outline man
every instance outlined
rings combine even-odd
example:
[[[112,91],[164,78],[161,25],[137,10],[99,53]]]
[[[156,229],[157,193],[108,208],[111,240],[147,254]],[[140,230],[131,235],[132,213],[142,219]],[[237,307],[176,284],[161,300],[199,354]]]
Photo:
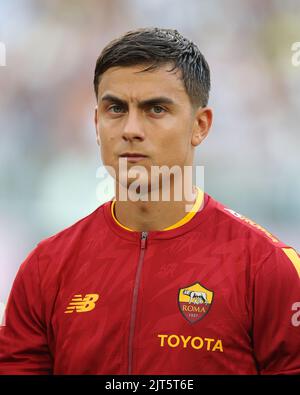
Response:
[[[281,242],[259,225],[227,208],[191,183],[191,174],[183,170],[193,165],[195,149],[208,134],[212,120],[212,111],[207,105],[210,86],[209,67],[199,49],[175,30],[159,29],[141,29],[127,34],[109,44],[97,59],[94,81],[97,103],[95,125],[103,162],[116,179],[116,196],[81,221],[40,243],[27,258],[20,268],[13,285],[6,310],[5,322],[0,331],[0,373],[8,374],[300,374],[300,260],[295,250]],[[155,166],[178,167],[180,175],[169,179],[170,200],[162,198],[167,189],[162,174],[153,182],[149,176]],[[179,200],[174,196],[185,189],[185,193]],[[133,171],[139,165],[140,179]],[[132,198],[123,199],[124,190]],[[159,199],[150,198],[156,191]]]

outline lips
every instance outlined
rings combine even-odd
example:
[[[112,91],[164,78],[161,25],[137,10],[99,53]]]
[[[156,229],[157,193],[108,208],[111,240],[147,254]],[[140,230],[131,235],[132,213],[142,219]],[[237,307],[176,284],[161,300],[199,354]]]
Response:
[[[139,153],[123,153],[125,154],[121,154],[120,157],[146,157],[146,155]]]
[[[125,158],[126,158],[129,163],[135,163],[144,159],[148,157],[147,156],[143,154],[139,153],[131,153],[127,152],[129,153],[124,153],[120,155],[120,157]]]

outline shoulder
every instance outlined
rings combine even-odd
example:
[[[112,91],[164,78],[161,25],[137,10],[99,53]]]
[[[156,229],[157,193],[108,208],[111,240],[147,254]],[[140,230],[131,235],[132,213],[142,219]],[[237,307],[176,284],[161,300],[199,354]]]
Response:
[[[267,246],[267,245],[278,247],[284,247],[288,245],[286,244],[268,230],[261,225],[257,223],[253,220],[245,216],[217,201],[213,199],[214,203],[216,220],[221,228],[225,228],[227,233],[230,229],[234,236],[239,235],[241,239],[245,236],[249,240],[251,239],[257,243],[261,243]]]
[[[91,213],[68,227],[51,236],[40,241],[27,257],[20,267],[20,272],[26,271],[28,272],[31,266],[35,266],[35,270],[43,273],[53,269],[56,271],[66,262],[72,260],[78,251],[83,248],[88,249],[94,244],[95,240],[100,238],[106,228],[104,225],[105,219],[104,220],[103,210],[105,206],[110,204],[110,202],[106,202],[100,206]]]
[[[265,228],[260,224],[213,199],[214,203],[215,213],[214,217],[216,233],[220,235],[220,239],[228,243],[235,248],[240,249],[252,264],[258,269],[264,264],[268,265],[268,263],[276,262],[281,265],[289,265],[292,263],[293,267],[300,273],[299,253],[291,246],[282,241],[275,235]]]
[[[66,248],[75,242],[77,242],[82,239],[90,239],[96,230],[100,231],[103,227],[104,218],[103,213],[103,208],[111,202],[106,202],[100,206],[91,213],[85,217],[80,219],[70,226],[49,237],[44,239],[39,242],[37,246],[40,252],[44,252],[48,250],[52,251],[56,246],[61,247],[62,245]]]
[[[235,229],[238,231],[258,239],[267,241],[274,245],[280,244],[285,245],[280,240],[269,231],[261,225],[257,223],[251,219],[241,214],[219,202],[215,200],[215,204],[216,214],[218,217],[219,221],[222,220],[226,226]]]

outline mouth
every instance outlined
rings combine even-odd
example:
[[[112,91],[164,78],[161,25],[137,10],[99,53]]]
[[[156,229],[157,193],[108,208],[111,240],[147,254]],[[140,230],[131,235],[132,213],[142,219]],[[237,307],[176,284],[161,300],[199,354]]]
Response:
[[[125,153],[118,156],[121,158],[126,158],[129,163],[135,163],[145,159],[147,156],[143,154],[139,153]]]

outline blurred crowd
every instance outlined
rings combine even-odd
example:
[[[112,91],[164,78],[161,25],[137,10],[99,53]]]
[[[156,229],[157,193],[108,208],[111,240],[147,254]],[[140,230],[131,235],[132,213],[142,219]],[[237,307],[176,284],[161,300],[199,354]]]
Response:
[[[300,218],[299,146],[300,68],[292,65],[291,45],[300,39],[300,2],[296,0],[225,0],[154,0],[150,1],[134,0],[25,0],[0,0],[0,41],[6,45],[6,66],[0,67],[0,301],[5,302],[18,267],[39,241],[63,229],[89,213],[111,197],[101,191],[96,174],[101,162],[93,121],[95,102],[93,87],[93,77],[95,62],[101,50],[109,41],[125,32],[139,27],[154,26],[174,28],[197,43],[211,67],[211,92],[210,103],[215,115],[212,131],[202,146],[198,148],[196,164],[205,165],[205,190],[216,199],[257,222],[285,242],[300,250],[299,222]]]

